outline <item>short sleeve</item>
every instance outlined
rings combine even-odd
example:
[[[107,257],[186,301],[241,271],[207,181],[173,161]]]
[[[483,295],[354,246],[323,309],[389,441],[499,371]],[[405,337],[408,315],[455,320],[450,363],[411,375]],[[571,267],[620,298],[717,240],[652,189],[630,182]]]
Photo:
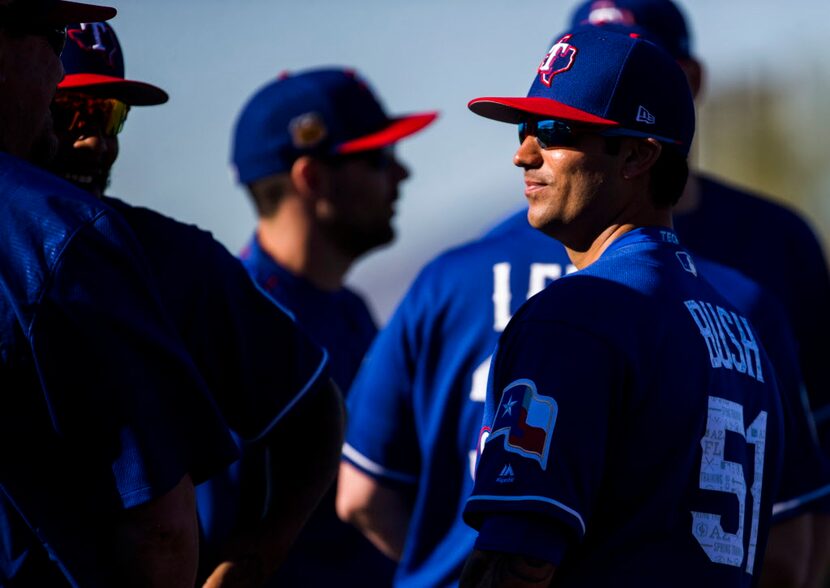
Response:
[[[417,338],[415,331],[421,323],[415,315],[416,306],[411,291],[404,300],[389,323],[373,342],[350,390],[347,403],[347,431],[343,454],[344,459],[367,474],[385,483],[411,485],[418,481],[420,457],[414,423],[411,398],[415,363],[413,358],[417,353]]]
[[[557,322],[514,319],[501,338],[493,370],[488,412],[493,420],[484,423],[485,442],[476,472],[475,486],[464,512],[465,521],[481,531],[477,548],[532,555],[558,564],[567,546],[582,538],[594,508],[605,464],[611,414],[623,380],[623,360],[607,343],[577,328]],[[537,532],[542,525],[549,533]]]
[[[135,506],[168,490],[188,471],[197,482],[218,470],[235,456],[235,449],[223,421],[159,301],[158,293],[127,228],[110,216],[103,215],[75,235],[60,258],[38,307],[29,334],[35,362],[54,429],[89,460],[111,465],[111,476],[125,507]]]

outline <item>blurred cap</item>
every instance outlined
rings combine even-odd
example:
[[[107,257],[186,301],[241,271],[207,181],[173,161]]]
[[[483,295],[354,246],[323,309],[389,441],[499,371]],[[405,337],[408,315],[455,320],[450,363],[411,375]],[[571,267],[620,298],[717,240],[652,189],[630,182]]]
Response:
[[[0,9],[0,22],[10,22],[54,25],[58,26],[80,21],[105,21],[114,17],[117,12],[115,8],[110,7],[74,2],[55,0],[15,0]]]
[[[61,90],[69,90],[82,92],[105,98],[114,98],[133,106],[154,105],[165,103],[169,97],[165,91],[148,83],[125,79],[124,58],[118,38],[110,25],[103,22],[83,22],[70,24],[67,28],[67,42],[61,57],[66,75],[58,87]]]
[[[526,120],[553,119],[620,130],[620,134],[654,138],[665,144],[676,146],[682,153],[688,154],[694,133],[695,115],[692,95],[685,75],[676,62],[667,52],[633,32],[626,33],[601,27],[582,26],[564,35],[551,47],[537,70],[527,97],[486,97],[473,99],[468,106],[476,114],[502,122],[519,123]]]
[[[676,59],[682,59],[691,57],[691,42],[686,20],[678,6],[670,0],[590,0],[578,6],[571,18],[571,28],[586,25],[602,26],[607,24],[636,25],[648,31],[650,39],[660,45]]]
[[[258,91],[246,104],[237,120],[232,150],[232,161],[240,183],[247,184],[267,176],[287,171],[298,157],[305,155],[324,155],[345,154],[382,148],[419,131],[434,121],[438,113],[430,112],[392,117],[388,116],[367,84],[353,70],[338,68],[310,70],[294,74],[284,74]]]

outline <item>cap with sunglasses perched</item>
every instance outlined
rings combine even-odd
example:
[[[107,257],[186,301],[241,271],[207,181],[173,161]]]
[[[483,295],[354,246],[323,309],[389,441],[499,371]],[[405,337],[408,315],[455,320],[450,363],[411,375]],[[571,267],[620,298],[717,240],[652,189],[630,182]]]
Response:
[[[552,119],[614,132],[614,134],[655,138],[665,145],[676,147],[682,154],[688,154],[694,134],[695,118],[693,99],[686,77],[671,55],[634,32],[624,33],[618,28],[612,31],[600,27],[584,26],[562,35],[546,54],[537,70],[527,97],[483,97],[472,100],[468,106],[476,114],[499,121],[517,124],[527,121]]]
[[[6,26],[11,25],[22,26],[26,25],[47,26],[62,26],[72,22],[83,21],[105,21],[114,17],[117,12],[115,8],[82,3],[56,0],[15,0],[4,6],[0,7],[0,25]]]
[[[167,93],[158,87],[142,82],[125,79],[124,57],[117,37],[112,27],[105,22],[83,22],[68,25],[66,46],[61,56],[66,75],[59,85],[59,90],[70,90],[87,94],[101,98],[117,99],[131,106],[155,105],[165,103],[168,99]]]
[[[245,106],[236,124],[232,153],[232,161],[240,183],[246,184],[271,175],[288,171],[296,159],[303,155],[327,156],[379,149],[417,132],[432,122],[438,114],[431,112],[395,117],[387,115],[366,83],[350,69],[331,68],[311,70],[295,74],[285,74],[258,91]]]

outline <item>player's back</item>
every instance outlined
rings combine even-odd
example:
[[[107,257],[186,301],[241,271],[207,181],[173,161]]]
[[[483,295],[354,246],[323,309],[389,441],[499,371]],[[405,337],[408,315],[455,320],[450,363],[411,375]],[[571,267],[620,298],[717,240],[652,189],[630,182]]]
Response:
[[[691,252],[739,270],[775,295],[785,308],[798,344],[798,355],[812,406],[821,430],[825,429],[825,448],[830,447],[830,400],[827,370],[823,366],[825,347],[824,335],[830,327],[830,310],[827,305],[830,294],[830,276],[821,246],[807,222],[793,210],[770,200],[734,187],[708,176],[696,174],[689,183],[697,189],[699,203],[692,211],[675,215],[675,225],[682,242]]]
[[[781,460],[782,434],[780,406],[770,364],[750,323],[695,272],[692,258],[674,242],[672,232],[642,228],[619,238],[596,263],[562,280],[527,303],[504,333],[494,371],[494,397],[505,391],[493,416],[493,425],[477,473],[476,490],[466,513],[473,522],[482,513],[509,503],[548,522],[545,537],[562,545],[555,586],[749,586],[760,567]],[[518,437],[517,426],[527,429],[528,422],[517,423],[503,413],[516,398],[535,407],[536,420],[547,397],[551,397],[555,424],[538,435]],[[516,459],[515,454],[528,456],[528,448],[541,450],[537,459]]]

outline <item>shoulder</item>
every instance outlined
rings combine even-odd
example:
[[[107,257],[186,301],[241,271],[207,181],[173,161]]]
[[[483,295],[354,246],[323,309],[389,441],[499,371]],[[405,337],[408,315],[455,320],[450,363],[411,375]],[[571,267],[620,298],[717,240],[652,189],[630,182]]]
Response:
[[[738,187],[722,180],[705,174],[699,174],[702,197],[716,203],[722,207],[727,207],[735,209],[744,222],[755,223],[765,230],[772,230],[780,234],[781,232],[794,233],[814,238],[812,229],[802,214],[788,205],[747,189]]]
[[[193,224],[183,222],[148,208],[132,205],[114,197],[107,196],[102,199],[104,203],[118,212],[132,229],[138,233],[154,235],[156,239],[167,238],[177,238],[184,243],[191,243],[195,240],[198,244],[203,245],[207,243],[214,244],[219,244],[211,233]]]

